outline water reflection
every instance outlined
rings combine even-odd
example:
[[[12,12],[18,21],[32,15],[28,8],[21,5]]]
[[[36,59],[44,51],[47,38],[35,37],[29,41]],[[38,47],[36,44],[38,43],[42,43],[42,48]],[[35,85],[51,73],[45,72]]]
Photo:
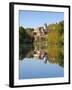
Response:
[[[41,60],[36,58],[25,58],[21,61],[20,59],[19,64],[19,79],[33,79],[40,78],[38,79],[43,78],[51,78],[64,77],[64,68],[63,68],[56,64],[50,63],[48,62],[47,64],[43,63],[45,62]]]
[[[33,58],[31,57],[35,58],[34,57],[44,61],[44,63],[47,63],[48,61],[52,63],[56,63],[63,67],[64,59],[63,61],[64,57],[62,50],[63,52],[63,48],[58,48],[56,44],[51,44],[50,46],[50,44],[47,40],[43,39],[45,40],[41,39],[36,41],[35,41],[32,43],[27,43],[29,42],[24,43],[23,53],[22,54],[23,58]]]
[[[31,31],[27,31],[23,29],[23,33],[21,30],[22,30],[22,27],[19,33],[20,34],[19,37],[19,59],[22,60],[25,58],[33,58],[31,57],[35,58],[34,57],[36,58],[44,61],[44,63],[51,62],[51,63],[55,63],[63,67],[64,67],[64,55],[63,50],[64,52],[63,48],[64,50],[63,44],[61,44],[61,41],[63,42],[63,40],[60,40],[59,41],[60,37],[61,36],[55,35],[54,40],[54,41],[50,41],[54,39],[50,36],[54,35],[54,31],[52,35],[52,32],[47,33],[39,31],[38,33],[36,29],[36,32],[35,30],[33,31],[29,30]],[[56,38],[57,40],[55,42],[55,40]]]

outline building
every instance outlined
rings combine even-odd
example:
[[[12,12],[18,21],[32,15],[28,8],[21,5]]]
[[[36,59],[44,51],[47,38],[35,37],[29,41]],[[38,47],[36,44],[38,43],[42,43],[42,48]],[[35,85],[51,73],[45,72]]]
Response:
[[[34,28],[33,35],[35,40],[43,38],[45,38],[48,32],[48,31],[47,27],[45,30],[45,27],[39,27],[35,29]]]

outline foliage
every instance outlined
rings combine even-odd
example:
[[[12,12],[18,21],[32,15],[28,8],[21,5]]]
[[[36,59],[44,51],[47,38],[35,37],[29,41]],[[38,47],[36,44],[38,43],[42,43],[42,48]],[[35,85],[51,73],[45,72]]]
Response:
[[[28,28],[26,29],[22,27],[19,27],[19,59],[22,59],[27,56],[28,57],[32,57],[33,55],[33,51],[35,46],[37,49],[41,48],[46,52],[48,53],[48,56],[51,62],[57,63],[61,66],[63,67],[64,65],[64,21],[60,21],[60,22],[55,24],[51,24],[47,25],[46,23],[44,24],[46,29],[49,31],[47,32],[45,38],[44,39],[40,39],[40,41],[38,37],[36,43],[34,40],[33,33],[34,29],[32,28]]]
[[[28,32],[27,31],[27,30],[22,27],[19,27],[19,59],[22,60],[33,47],[33,44],[32,39],[33,41],[32,35],[29,35],[32,33]]]
[[[60,21],[59,23],[53,24],[48,25],[48,31],[49,29],[48,36],[48,47],[47,51],[48,49],[48,54],[50,58],[55,58],[55,62],[57,62],[60,66],[64,66],[64,57],[63,59],[64,56],[63,51],[64,53],[63,49],[64,51],[63,47],[64,49],[64,21]],[[61,49],[60,50],[60,48],[61,48]]]
[[[57,54],[56,61],[60,66],[64,67],[64,56],[62,52],[60,50]]]

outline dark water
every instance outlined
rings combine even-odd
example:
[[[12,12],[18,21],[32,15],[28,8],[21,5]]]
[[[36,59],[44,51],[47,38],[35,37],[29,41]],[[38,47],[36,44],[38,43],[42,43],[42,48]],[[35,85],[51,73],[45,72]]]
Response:
[[[60,77],[64,77],[64,68],[59,66],[60,65],[49,63],[48,61],[45,65],[44,60],[42,60],[35,58],[23,58],[25,59],[18,61],[20,62],[19,65],[19,79],[29,79],[42,78],[53,78]]]

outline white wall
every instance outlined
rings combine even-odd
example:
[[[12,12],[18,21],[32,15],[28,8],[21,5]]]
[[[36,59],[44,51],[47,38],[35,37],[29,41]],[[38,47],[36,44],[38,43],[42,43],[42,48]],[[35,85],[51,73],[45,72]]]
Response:
[[[67,5],[65,4],[71,5],[71,7],[72,7],[71,3],[72,5],[72,0],[0,0],[0,90],[4,89],[4,90],[8,89],[6,90],[12,89],[8,87],[8,83],[9,73],[8,75],[9,71],[9,2],[14,1],[19,2],[17,1],[23,2],[38,3],[54,4],[63,4]],[[32,89],[36,90],[38,89],[47,90],[55,90],[53,89],[58,90],[63,90],[61,89],[66,90],[71,90],[72,86],[72,84],[70,85],[62,85],[50,86],[36,87],[31,87],[17,88],[15,88],[21,90],[19,89],[31,90],[29,89],[34,90]]]

